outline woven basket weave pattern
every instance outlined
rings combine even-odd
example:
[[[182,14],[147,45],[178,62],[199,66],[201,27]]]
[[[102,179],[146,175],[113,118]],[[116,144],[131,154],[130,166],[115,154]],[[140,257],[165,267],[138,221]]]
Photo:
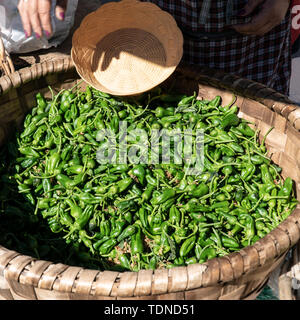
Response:
[[[71,54],[78,72],[85,81],[97,89],[117,95],[131,95],[148,91],[169,77],[173,72],[181,59],[183,51],[183,36],[174,19],[170,14],[162,10],[154,4],[132,0],[124,0],[119,2],[113,2],[105,4],[84,18],[80,26],[75,32],[72,39],[72,49]]]
[[[281,264],[290,248],[296,244],[300,237],[300,207],[298,206],[294,213],[265,237],[254,244],[239,251],[223,257],[210,260],[205,263],[167,269],[149,270],[142,270],[138,272],[118,272],[91,270],[32,258],[0,246],[0,298],[5,299],[47,300],[52,299],[66,300],[81,299],[230,299],[254,299],[266,283],[271,272]],[[298,199],[300,198],[300,165],[299,161],[300,125],[299,109],[285,97],[262,85],[250,81],[209,69],[181,67],[163,85],[171,85],[189,94],[196,90],[200,96],[208,100],[220,94],[225,104],[231,100],[233,91],[237,96],[237,104],[240,108],[240,116],[254,122],[263,134],[272,126],[276,127],[265,141],[273,161],[283,168],[283,177],[290,176],[296,181],[296,191]],[[48,86],[52,87],[54,91],[71,87],[80,80],[71,59],[63,59],[34,65],[0,78],[1,111],[0,124],[0,145],[4,143],[13,125],[21,125],[25,115],[35,103],[34,96],[39,91],[50,97]]]

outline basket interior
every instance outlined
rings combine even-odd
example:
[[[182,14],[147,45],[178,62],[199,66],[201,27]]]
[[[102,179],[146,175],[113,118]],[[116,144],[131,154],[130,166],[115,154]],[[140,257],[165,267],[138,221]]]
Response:
[[[59,298],[61,292],[71,292],[75,283],[80,287],[80,277],[89,277],[89,294],[96,294],[98,289],[101,296],[140,296],[152,294],[159,295],[156,297],[196,299],[204,295],[212,297],[219,297],[223,295],[229,297],[241,297],[252,293],[257,294],[264,284],[268,275],[281,262],[289,247],[295,244],[299,239],[300,230],[299,225],[299,214],[300,206],[296,210],[296,214],[270,235],[253,246],[243,249],[238,253],[223,258],[213,259],[202,265],[197,265],[160,271],[142,270],[138,273],[130,272],[122,274],[107,271],[101,272],[90,270],[85,273],[81,268],[56,265],[52,265],[57,272],[51,286],[42,276],[43,271],[52,272],[49,266],[50,262],[37,261],[36,265],[32,263],[33,259],[7,251],[2,260],[6,262],[2,266],[8,266],[10,260],[18,259],[19,267],[17,271],[11,263],[11,271],[7,272],[7,277],[12,277],[34,285],[58,291],[53,293]],[[240,108],[239,116],[252,122],[261,131],[260,138],[272,127],[274,128],[265,140],[272,160],[283,169],[282,173],[283,177],[290,176],[295,182],[295,190],[298,200],[300,200],[299,167],[300,152],[298,146],[300,142],[300,134],[297,128],[297,115],[290,121],[292,113],[299,112],[296,107],[289,104],[279,95],[277,103],[272,99],[272,105],[266,103],[265,87],[251,82],[252,90],[249,89],[249,82],[245,80],[244,94],[230,85],[226,88],[226,81],[214,81],[213,77],[201,75],[195,79],[192,73],[184,73],[180,69],[161,85],[166,89],[190,95],[196,92],[199,98],[211,99],[218,95],[222,96],[223,104],[231,103],[233,92],[237,97],[236,105]],[[2,91],[1,99],[0,136],[0,146],[6,142],[17,128],[21,127],[25,115],[35,104],[35,93],[42,92],[46,98],[51,98],[50,86],[54,93],[71,88],[76,84],[81,88],[85,89],[86,83],[82,82],[69,60],[62,60],[56,70],[62,68],[63,72],[49,72],[53,66],[51,62],[46,65],[38,65],[33,68],[26,68],[10,77],[1,77],[0,84]],[[26,278],[33,266],[40,267],[40,278],[32,277]],[[47,296],[46,292],[39,290],[40,297]],[[64,282],[60,281],[59,273],[63,273]],[[221,285],[229,281],[229,286],[225,288]],[[246,279],[239,278],[244,274],[248,274]],[[244,80],[238,79],[238,84],[242,85]],[[178,292],[190,289],[184,293]],[[22,80],[30,77],[29,81]],[[137,287],[132,286],[137,282]],[[262,96],[257,95],[261,91]],[[270,90],[269,95],[274,93]],[[34,289],[36,294],[38,290]]]

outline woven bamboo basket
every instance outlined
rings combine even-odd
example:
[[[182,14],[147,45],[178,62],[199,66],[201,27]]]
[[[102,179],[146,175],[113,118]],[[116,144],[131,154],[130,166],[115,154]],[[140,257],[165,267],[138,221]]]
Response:
[[[71,55],[78,73],[88,84],[99,90],[119,96],[134,95],[150,90],[165,80],[173,73],[181,59],[183,52],[183,36],[172,15],[152,3],[135,0],[123,0],[119,2],[107,3],[85,17],[80,26],[75,32],[72,38],[72,48]]]
[[[160,299],[173,300],[200,300],[204,299],[217,300],[228,299],[232,300],[255,299],[267,282],[271,273],[284,262],[287,255],[300,239],[300,205],[292,214],[274,230],[253,245],[246,247],[239,251],[226,256],[212,259],[202,264],[196,264],[169,269],[143,270],[136,272],[120,272],[92,270],[34,258],[0,246],[0,299],[47,300],[106,299],[119,300],[125,299],[148,300]],[[266,143],[272,159],[283,168],[283,177],[289,176],[295,180],[297,196],[300,200],[300,109],[284,96],[260,84],[206,68],[179,66],[170,78],[161,85],[173,86],[180,92],[191,94],[196,91],[199,97],[210,99],[220,94],[225,104],[232,99],[232,92],[237,95],[237,104],[240,108],[240,116],[254,122],[261,131],[262,136],[272,126],[276,127],[268,136]],[[34,105],[35,94],[40,91],[50,98],[48,86],[52,87],[54,91],[71,87],[80,80],[70,57],[37,64],[0,78],[0,145],[4,143],[12,127],[21,124],[25,115]]]

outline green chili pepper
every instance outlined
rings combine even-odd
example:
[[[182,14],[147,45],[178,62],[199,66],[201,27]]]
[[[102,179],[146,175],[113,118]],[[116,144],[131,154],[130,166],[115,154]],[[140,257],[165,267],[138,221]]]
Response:
[[[110,222],[109,220],[105,220],[103,215],[102,218],[102,219],[100,223],[100,233],[103,237],[107,236],[108,237],[110,235],[111,231]]]
[[[77,206],[75,202],[74,202],[70,199],[66,199],[66,202],[69,206],[71,210],[70,212],[72,217],[75,219],[77,219],[81,217],[82,213],[82,209],[78,206]]]
[[[258,155],[251,155],[250,158],[250,160],[253,164],[258,165],[262,164],[266,161],[262,156]]]
[[[35,164],[36,164],[38,159],[36,158],[27,158],[21,162],[21,167],[24,169],[31,167]]]
[[[198,222],[203,222],[207,221],[206,217],[202,214],[198,213],[193,212],[195,213],[191,213],[188,215],[190,215],[192,219]]]
[[[208,106],[214,107],[218,107],[220,104],[222,100],[221,96],[216,96],[214,99],[209,102]]]
[[[155,270],[157,265],[157,260],[156,256],[152,256],[149,262],[149,269]]]
[[[196,199],[190,199],[187,204],[184,205],[184,210],[188,211],[189,212],[209,212],[211,209],[207,206],[200,204],[198,200]]]
[[[56,152],[55,152],[48,158],[47,158],[46,162],[46,166],[45,171],[46,175],[52,175],[54,172],[54,170],[57,166],[60,160],[60,153]]]
[[[44,178],[42,182],[44,193],[47,194],[47,197],[50,197],[49,191],[51,190],[51,184],[50,179],[46,178]]]
[[[39,158],[40,158],[40,154],[32,148],[30,147],[21,146],[20,148],[19,146],[19,149],[20,153],[28,157]]]
[[[194,256],[195,257],[191,257],[185,260],[185,264],[187,265],[192,264],[194,264],[198,262],[196,257]]]
[[[142,254],[144,250],[143,239],[142,233],[140,228],[138,226],[137,228],[137,232],[132,235],[131,238],[131,254]]]
[[[221,171],[222,171],[222,172],[225,176],[226,177],[230,176],[230,175],[233,171],[233,167],[230,165],[226,165],[228,166],[224,166]]]
[[[102,244],[111,238],[109,236],[105,236],[95,242],[93,244],[93,248],[96,250],[98,250],[101,245]]]
[[[48,116],[47,115],[46,113],[42,113],[42,114],[37,115],[31,118],[30,122],[23,132],[20,135],[21,139],[25,139],[24,138],[29,136],[35,132],[37,128],[37,123],[44,118]]]
[[[147,229],[149,225],[148,224],[148,216],[147,212],[144,207],[141,207],[138,212],[138,216],[141,222],[143,227]]]
[[[180,257],[183,257],[187,255],[193,248],[195,244],[196,238],[196,236],[192,236],[184,241],[180,248],[179,253]]]
[[[47,219],[48,224],[50,228],[53,233],[58,233],[62,231],[63,229],[63,227],[59,222],[57,217],[51,217]]]
[[[217,208],[229,207],[229,201],[227,200],[223,201],[216,202],[210,206],[210,209],[213,210]]]
[[[150,216],[147,218],[151,220],[149,222],[150,228],[150,232],[155,235],[161,233],[162,223],[162,216],[160,212],[157,213],[153,215],[155,216]]]
[[[173,189],[165,188],[162,193],[155,197],[151,200],[152,205],[157,205],[161,204],[170,199],[175,197],[176,193],[177,192]]]
[[[110,173],[116,174],[114,173],[120,173],[127,172],[129,170],[129,166],[126,164],[121,164],[117,165],[109,169]]]
[[[276,207],[277,202],[276,198],[271,198],[273,199],[269,200],[268,204],[269,208],[268,209],[269,213],[272,217],[276,219],[276,218],[275,214],[276,215],[274,210]],[[277,195],[277,190],[275,187],[273,190],[272,188],[271,195],[272,197],[276,197]],[[274,215],[273,213],[274,211]]]
[[[161,212],[165,212],[168,211],[175,202],[175,198],[172,198],[165,201],[165,202],[160,205]]]
[[[125,239],[132,236],[137,231],[135,226],[134,225],[130,225],[128,226],[122,231],[117,238],[117,241],[120,242]]]
[[[238,220],[237,220],[236,216],[233,215],[229,213],[221,212],[220,211],[220,215],[222,215],[226,220],[226,222],[227,220],[229,224],[234,225],[238,224]]]
[[[233,113],[228,113],[221,121],[221,127],[223,130],[227,128],[227,127],[236,126],[239,124],[240,119]]]
[[[216,250],[213,248],[208,248],[210,247],[203,249],[200,256],[199,263],[202,263],[207,261],[208,260],[215,258],[217,255]]]
[[[142,202],[149,201],[151,198],[154,188],[154,186],[150,184],[148,184],[146,188],[142,194],[141,196]]]
[[[38,205],[37,205],[39,209],[46,209],[50,207],[50,206],[55,204],[56,203],[56,199],[52,198],[42,198],[44,199],[39,199],[38,201]]]
[[[36,146],[37,145],[39,144],[44,134],[47,130],[47,126],[46,125],[42,125],[38,127],[36,131],[35,131],[33,135],[33,139],[32,144]]]
[[[125,215],[123,215],[125,220],[130,224],[133,222],[133,216],[131,212],[129,211],[128,211],[123,214]]]
[[[181,221],[181,215],[180,211],[175,207],[177,206],[172,205],[169,211],[169,219],[171,224],[175,224],[179,226]]]
[[[143,191],[135,184],[134,184],[131,189],[131,191],[135,194],[140,197],[142,195]]]
[[[112,237],[114,238],[120,235],[120,234],[124,228],[126,224],[125,218],[124,220],[123,217],[122,217],[118,219],[114,216],[113,215],[110,219],[110,224],[111,230],[110,235],[111,239]]]
[[[245,180],[245,181],[249,181],[252,177],[255,172],[256,168],[254,164],[250,163],[246,163],[245,165],[244,163],[244,168],[241,172],[241,178]]]
[[[145,175],[145,178],[148,184],[149,184],[155,187],[157,186],[157,180],[152,176],[148,173]]]
[[[190,195],[194,197],[201,197],[207,194],[208,194],[209,190],[209,187],[204,183],[200,183],[194,190],[190,192]]]
[[[239,217],[239,219],[245,219],[245,227],[244,232],[245,236],[244,240],[250,241],[248,240],[250,240],[254,237],[255,233],[255,226],[253,218],[248,214],[240,214]]]
[[[124,210],[130,209],[130,210],[135,208],[136,207],[136,203],[132,200],[125,200],[121,201],[117,203],[116,202],[116,207],[121,211],[126,211]]]
[[[43,109],[43,110],[47,107],[47,103],[43,95],[39,92],[36,95],[36,99],[39,107]]]
[[[262,176],[262,180],[264,184],[273,184],[274,182],[272,177],[268,169],[268,166],[266,164],[262,164],[260,167]]]
[[[169,124],[180,121],[182,119],[182,115],[181,113],[177,113],[177,114],[169,116],[164,117],[160,119],[160,122],[164,128],[168,127]]]
[[[68,175],[79,174],[84,172],[84,166],[80,165],[75,165],[67,167],[66,171]]]
[[[122,180],[118,181],[118,183],[116,185],[118,189],[118,192],[123,192],[129,188],[133,181],[133,179],[129,177],[127,178],[126,178]]]
[[[120,263],[121,266],[126,269],[131,270],[131,267],[129,259],[127,255],[125,254],[121,254],[118,259],[119,259]]]
[[[87,205],[82,212],[79,217],[75,218],[75,221],[73,225],[71,226],[70,231],[71,232],[73,232],[75,230],[82,230],[88,222],[91,217],[93,213],[93,206],[91,205]],[[72,214],[73,218],[76,211],[76,215],[78,213],[74,207],[72,212],[72,207],[71,210],[71,216]],[[75,211],[74,213],[74,209]]]
[[[240,248],[240,244],[234,239],[226,236],[224,235],[221,237],[223,246],[227,248]]]
[[[229,157],[233,157],[235,155],[235,151],[227,146],[226,145],[222,145],[222,144],[218,146],[220,148],[222,155],[225,155]]]
[[[137,177],[138,180],[143,186],[145,181],[145,176],[146,172],[144,167],[142,166],[144,165],[136,165],[131,171],[133,175]]]
[[[255,131],[249,127],[249,125],[244,122],[241,122],[237,127],[237,128],[240,132],[246,136],[253,137],[255,135]]]
[[[69,145],[65,147],[61,153],[61,159],[66,161],[70,161],[69,160],[71,156],[71,151],[73,150],[73,146],[71,145]],[[78,164],[80,163],[75,163]]]
[[[167,108],[159,107],[161,106],[157,107],[154,111],[156,117],[159,118],[163,118],[165,116],[173,115],[167,110],[165,109]]]
[[[101,255],[105,255],[109,253],[117,244],[117,240],[115,239],[108,239],[108,240],[101,244],[100,248],[99,246],[99,251]]]
[[[73,184],[73,180],[71,179],[67,176],[63,174],[60,173],[56,175],[56,178],[59,183],[64,187],[67,189],[71,188]]]
[[[265,183],[267,184],[260,185],[259,188],[259,197],[264,199],[265,196],[268,196],[271,191],[271,190],[275,188],[275,184],[268,182]],[[265,181],[267,181],[266,179]]]
[[[286,196],[286,197],[290,196],[292,191],[293,185],[293,180],[289,177],[287,177],[284,182],[283,187],[279,190],[278,195],[279,196]],[[281,200],[280,203],[285,203],[288,201],[286,200]]]

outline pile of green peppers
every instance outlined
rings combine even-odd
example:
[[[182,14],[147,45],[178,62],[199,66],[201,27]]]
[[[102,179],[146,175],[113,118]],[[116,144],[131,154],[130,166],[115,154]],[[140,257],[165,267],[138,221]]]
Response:
[[[293,211],[298,202],[294,195],[292,178],[281,179],[281,168],[274,164],[267,155],[265,140],[259,141],[259,132],[251,127],[247,121],[238,117],[238,109],[233,100],[228,106],[223,106],[221,97],[217,96],[212,100],[198,100],[195,95],[189,96],[167,93],[157,88],[138,97],[125,98],[115,97],[87,87],[85,91],[74,90],[63,90],[46,100],[40,92],[36,96],[37,104],[25,118],[23,127],[5,148],[0,158],[1,194],[0,226],[13,215],[18,215],[30,220],[23,229],[15,232],[2,231],[2,242],[20,237],[14,243],[28,242],[38,257],[43,257],[53,250],[59,253],[58,260],[70,255],[70,246],[82,256],[86,263],[96,262],[97,267],[108,270],[132,270],[166,268],[204,262],[215,257],[223,256],[254,243],[275,228]],[[98,163],[97,151],[103,142],[98,139],[99,131],[109,128],[118,138],[121,121],[127,121],[127,130],[144,129],[151,137],[151,131],[159,129],[202,130],[204,141],[204,171],[195,175],[186,175],[188,164],[162,163],[155,164],[133,163]],[[129,141],[129,147],[134,146],[138,141]],[[2,159],[9,156],[9,164]]]

